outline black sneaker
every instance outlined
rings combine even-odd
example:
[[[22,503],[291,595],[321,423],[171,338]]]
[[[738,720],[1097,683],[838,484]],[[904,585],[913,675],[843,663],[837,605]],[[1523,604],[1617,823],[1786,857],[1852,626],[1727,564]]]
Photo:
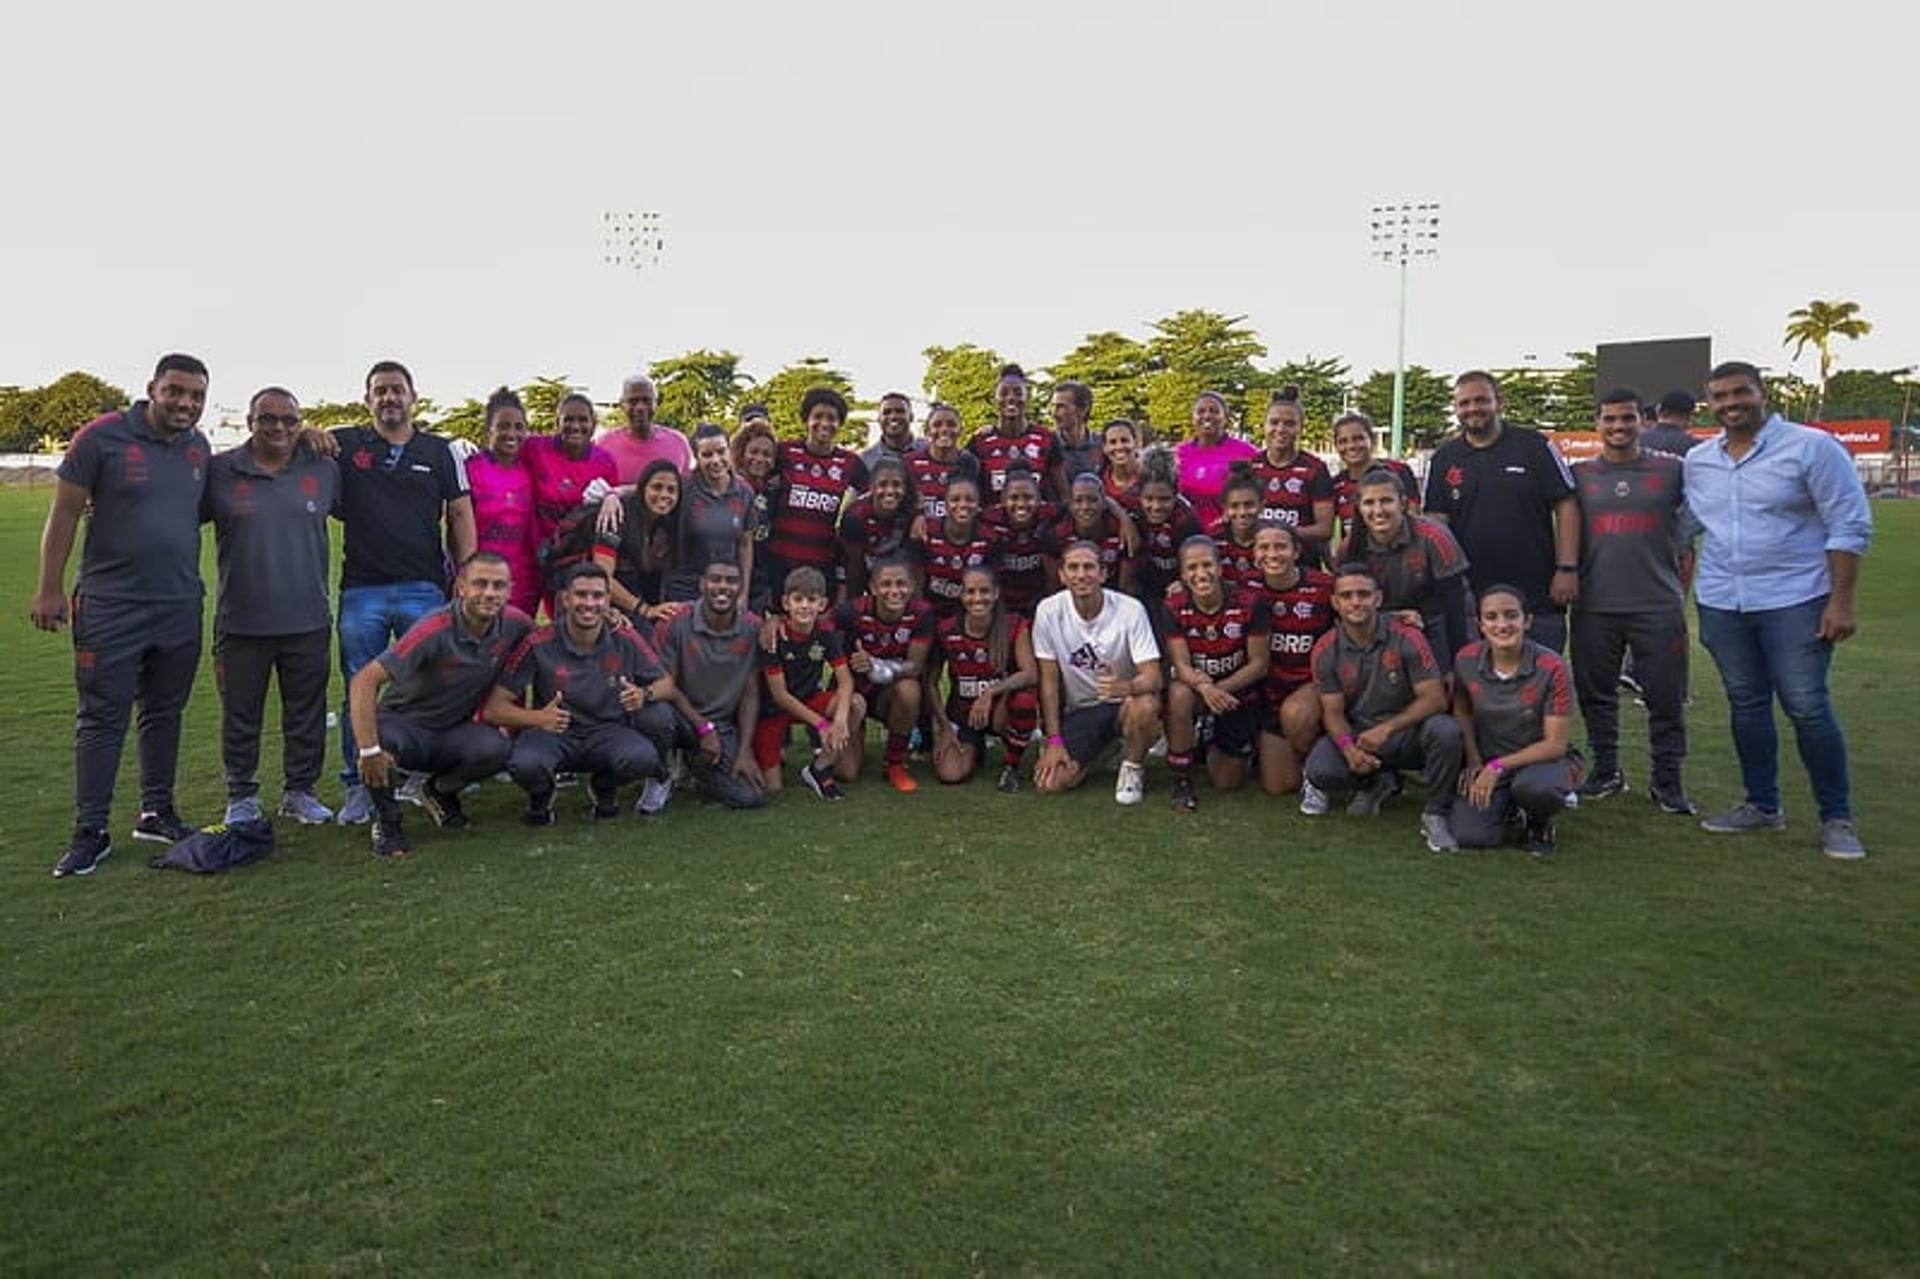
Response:
[[[839,801],[845,798],[844,793],[829,769],[810,765],[802,770],[801,778],[809,789],[819,798],[826,801]]]
[[[616,820],[621,816],[617,786],[603,791],[597,786],[590,786],[591,804],[591,817],[594,822],[602,822]]]
[[[549,827],[555,823],[554,798],[552,789],[541,793],[530,795],[528,808],[523,817],[523,822],[530,827]]]
[[[1547,858],[1554,855],[1556,847],[1556,833],[1555,824],[1550,820],[1529,820],[1526,827],[1525,846],[1527,852],[1537,858]]]
[[[1020,788],[1020,771],[1018,765],[1008,763],[1003,766],[996,784],[998,792],[1005,794],[1016,794]]]
[[[1191,778],[1185,775],[1177,775],[1173,781],[1170,797],[1170,806],[1174,812],[1191,813],[1197,809],[1197,800]]]
[[[133,828],[133,838],[170,845],[196,834],[197,828],[181,819],[171,808],[162,810],[141,812]]]
[[[465,813],[458,793],[442,793],[430,778],[421,788],[419,794],[420,805],[437,826],[448,829],[463,830],[471,826],[471,820]]]
[[[1629,789],[1622,773],[1617,769],[1609,771],[1596,771],[1588,776],[1575,790],[1582,801],[1595,801],[1623,793]]]
[[[399,821],[376,818],[371,825],[371,849],[375,856],[390,860],[402,858],[408,855],[411,849]]]
[[[54,878],[91,875],[111,853],[110,837],[105,829],[91,830],[77,827],[68,846],[52,871]]]
[[[1656,784],[1649,788],[1649,796],[1662,812],[1668,814],[1693,816],[1699,813],[1698,807],[1679,785],[1663,786]]]

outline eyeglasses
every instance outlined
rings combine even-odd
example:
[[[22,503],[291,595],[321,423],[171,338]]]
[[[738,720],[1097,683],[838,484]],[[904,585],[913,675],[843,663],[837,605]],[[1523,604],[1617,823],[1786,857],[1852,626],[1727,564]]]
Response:
[[[284,414],[256,413],[251,420],[254,424],[268,427],[281,426],[290,429],[298,427],[302,420],[299,414]]]

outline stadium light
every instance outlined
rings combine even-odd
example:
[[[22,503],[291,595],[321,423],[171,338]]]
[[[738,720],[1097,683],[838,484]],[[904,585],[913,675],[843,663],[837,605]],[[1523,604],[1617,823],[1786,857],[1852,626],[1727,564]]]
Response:
[[[1439,204],[1435,202],[1377,205],[1370,208],[1370,231],[1373,257],[1398,266],[1399,284],[1398,334],[1392,412],[1390,455],[1398,458],[1402,451],[1405,409],[1406,323],[1408,288],[1408,265],[1412,259],[1436,257],[1439,234]]]
[[[610,210],[603,213],[603,263],[612,267],[640,272],[659,265],[664,251],[664,216],[657,211]]]

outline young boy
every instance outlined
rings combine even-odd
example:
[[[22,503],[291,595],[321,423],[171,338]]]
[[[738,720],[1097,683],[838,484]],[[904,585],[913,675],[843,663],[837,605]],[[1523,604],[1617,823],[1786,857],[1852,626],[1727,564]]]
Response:
[[[844,637],[825,615],[828,603],[825,575],[817,568],[805,566],[789,571],[783,592],[784,617],[778,627],[773,650],[764,656],[763,673],[767,694],[753,740],[754,761],[763,773],[767,792],[781,789],[782,752],[791,723],[807,724],[816,743],[812,762],[801,772],[803,782],[821,799],[838,801],[844,797],[835,775],[850,781],[857,775],[865,703],[853,692]],[[832,668],[830,688],[823,670]]]

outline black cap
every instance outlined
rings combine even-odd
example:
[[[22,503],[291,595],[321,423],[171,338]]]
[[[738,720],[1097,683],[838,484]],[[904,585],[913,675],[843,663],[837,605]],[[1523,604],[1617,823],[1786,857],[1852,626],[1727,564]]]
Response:
[[[1657,408],[1660,413],[1675,415],[1692,415],[1697,407],[1695,397],[1683,390],[1671,390],[1660,399]]]

